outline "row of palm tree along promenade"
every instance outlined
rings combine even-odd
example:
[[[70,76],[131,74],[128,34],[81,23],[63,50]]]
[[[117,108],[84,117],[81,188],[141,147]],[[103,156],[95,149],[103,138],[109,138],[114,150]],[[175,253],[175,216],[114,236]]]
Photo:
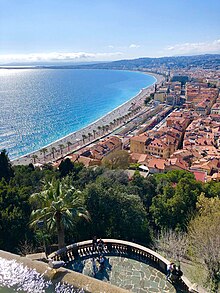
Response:
[[[132,99],[96,121],[84,128],[56,141],[45,147],[30,154],[25,155],[12,161],[13,165],[27,165],[31,163],[38,166],[48,163],[55,163],[55,166],[63,159],[70,154],[78,152],[79,154],[84,149],[99,141],[99,140],[116,134],[121,140],[134,130],[138,128],[140,125],[154,116],[161,112],[162,107],[150,105],[146,106],[144,102],[146,98],[154,94],[156,88],[160,86],[164,80],[164,76],[155,73],[154,75],[157,80],[156,83],[145,89],[142,89],[140,93]]]

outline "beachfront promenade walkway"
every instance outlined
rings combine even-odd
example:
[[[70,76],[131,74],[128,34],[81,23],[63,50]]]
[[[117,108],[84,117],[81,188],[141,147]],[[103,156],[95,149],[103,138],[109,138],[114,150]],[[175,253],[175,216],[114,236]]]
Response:
[[[90,240],[72,244],[56,252],[53,253],[48,257],[54,260],[64,260],[67,264],[68,268],[75,271],[94,278],[94,280],[101,280],[111,284],[136,293],[159,292],[157,293],[166,292],[189,292],[189,288],[193,285],[183,276],[177,283],[173,284],[166,280],[166,268],[169,261],[157,253],[145,247],[131,242],[114,239],[103,239],[104,245],[102,252],[105,259],[104,268],[100,269],[99,263],[97,261],[97,272],[94,276],[94,272],[92,264],[92,258],[97,259],[99,256],[98,252],[93,250],[92,241]]]

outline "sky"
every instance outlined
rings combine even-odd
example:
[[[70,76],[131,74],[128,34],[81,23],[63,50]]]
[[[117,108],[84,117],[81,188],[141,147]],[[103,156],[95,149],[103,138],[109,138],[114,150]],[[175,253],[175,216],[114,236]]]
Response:
[[[153,57],[202,54],[207,53],[220,53],[220,0],[159,0],[155,1],[143,0],[0,0],[0,64],[4,64],[16,62],[71,62],[105,61],[146,57]]]

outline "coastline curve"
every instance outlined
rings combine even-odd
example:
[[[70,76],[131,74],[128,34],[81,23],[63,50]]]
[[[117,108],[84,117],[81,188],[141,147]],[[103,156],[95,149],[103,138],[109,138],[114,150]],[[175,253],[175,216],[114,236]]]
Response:
[[[18,158],[12,160],[12,165],[27,165],[31,163],[43,164],[49,162],[54,161],[71,153],[76,150],[78,146],[83,146],[82,136],[89,132],[93,132],[93,130],[106,124],[110,123],[114,120],[128,113],[130,108],[134,105],[137,107],[142,107],[144,102],[145,97],[153,93],[155,84],[159,85],[163,82],[164,78],[162,75],[157,74],[150,72],[141,72],[141,73],[153,76],[155,79],[154,83],[147,87],[140,90],[138,94],[122,104],[95,121],[86,126],[63,137],[37,150],[24,155]],[[44,152],[43,154],[43,149],[50,149],[51,152],[53,148],[59,149],[59,146],[68,144],[68,142],[71,146],[71,151],[66,145],[66,151],[64,148],[64,153],[62,153],[55,159],[51,159],[51,153],[46,158]],[[101,133],[95,138],[97,139],[102,137]],[[33,159],[34,155],[37,159]]]

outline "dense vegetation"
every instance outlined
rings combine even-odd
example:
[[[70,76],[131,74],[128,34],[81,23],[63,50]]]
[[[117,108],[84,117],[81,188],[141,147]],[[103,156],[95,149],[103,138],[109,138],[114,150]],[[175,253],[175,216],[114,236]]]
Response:
[[[69,217],[73,207],[77,213],[81,209],[85,214],[89,215],[86,220],[81,217],[74,217],[73,221],[65,231],[65,240],[67,244],[77,241],[89,239],[93,236],[123,239],[137,242],[148,246],[152,244],[157,234],[162,231],[171,230],[180,233],[190,231],[193,242],[198,237],[204,238],[200,233],[206,233],[204,222],[212,223],[211,214],[215,219],[215,223],[219,223],[220,182],[211,182],[203,184],[195,180],[194,175],[184,171],[172,171],[165,174],[158,174],[143,178],[137,171],[131,181],[125,171],[118,169],[113,170],[106,167],[86,168],[81,164],[68,161],[63,162],[58,170],[54,170],[51,166],[46,165],[42,170],[31,165],[27,166],[11,166],[6,151],[2,151],[0,158],[0,249],[16,252],[28,243],[37,250],[45,241],[47,245],[57,243],[57,230],[50,228],[45,216],[41,212],[41,207],[50,220],[53,215],[50,209],[53,205],[64,214],[67,224],[72,221]],[[48,186],[52,182],[57,182],[55,186],[65,185],[66,190],[71,189],[75,191],[60,196],[60,191],[53,187],[53,193]],[[210,268],[210,262],[207,266],[210,272],[210,276],[215,279],[219,278],[218,267],[220,262],[218,255],[215,259],[215,268]],[[36,221],[37,217],[30,218],[32,211],[38,211],[39,220],[45,220],[43,228],[38,225],[31,227],[30,223]],[[213,208],[216,207],[214,214],[207,210],[208,203],[205,199],[214,201]],[[67,197],[69,206],[61,204],[65,197]],[[46,207],[45,194],[50,201]],[[200,236],[195,234],[199,225]],[[200,224],[201,215],[204,221]],[[205,205],[206,213],[202,210]],[[194,254],[199,253],[200,247]],[[214,225],[211,230],[216,231]],[[201,200],[201,193],[204,199]],[[78,203],[73,206],[73,202]]]

